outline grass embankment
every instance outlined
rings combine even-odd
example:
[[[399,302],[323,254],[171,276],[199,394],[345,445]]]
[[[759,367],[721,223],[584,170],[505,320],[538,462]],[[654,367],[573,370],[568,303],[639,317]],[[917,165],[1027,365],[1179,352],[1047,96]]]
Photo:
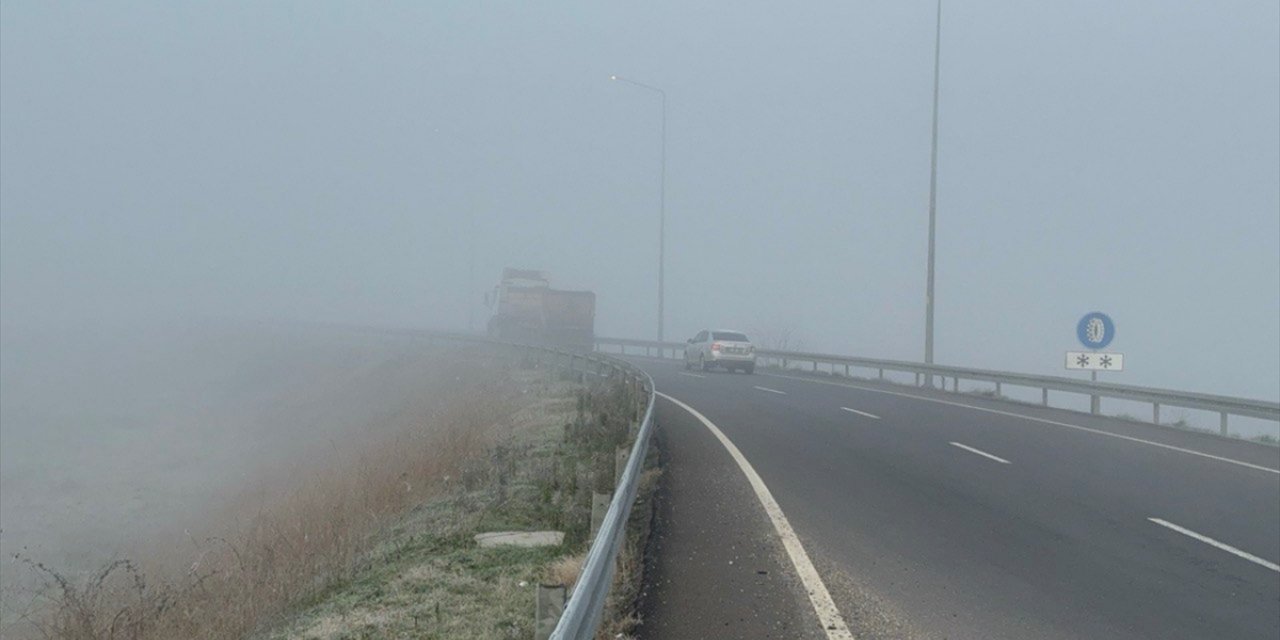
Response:
[[[532,635],[534,585],[577,574],[574,562],[586,548],[591,491],[612,488],[614,448],[625,441],[636,407],[629,389],[600,382],[588,388],[547,371],[514,365],[508,358],[471,354],[453,361],[429,390],[441,398],[427,415],[402,416],[405,429],[349,449],[277,481],[274,490],[215,515],[206,535],[189,535],[189,547],[175,549],[158,546],[135,561],[117,560],[83,580],[25,560],[43,583],[24,619],[29,635],[60,640],[291,638],[526,638]],[[650,508],[645,504],[636,508],[631,542],[610,614],[612,633],[624,631],[639,579],[634,575]],[[538,549],[479,549],[471,537],[479,531],[553,529],[567,533],[563,546]]]
[[[634,396],[622,386],[596,385],[590,389],[542,378],[537,400],[522,412],[510,433],[483,457],[469,461],[451,491],[415,509],[391,529],[368,559],[367,567],[347,583],[326,592],[285,626],[265,635],[272,640],[291,638],[323,640],[353,638],[532,638],[535,590],[537,584],[573,583],[587,548],[591,491],[610,491],[614,480],[614,450],[628,441],[628,426],[636,419]],[[639,586],[640,559],[651,513],[649,501],[658,471],[647,470],[610,606],[601,636],[612,638],[629,632],[635,621],[631,608]],[[558,530],[566,533],[563,545],[537,548],[500,547],[480,548],[473,539],[476,533],[512,530]]]

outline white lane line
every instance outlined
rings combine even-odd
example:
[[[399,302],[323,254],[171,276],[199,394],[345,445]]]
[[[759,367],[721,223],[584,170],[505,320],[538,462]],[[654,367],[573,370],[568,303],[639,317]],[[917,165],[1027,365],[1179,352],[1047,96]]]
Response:
[[[1280,475],[1280,470],[1180,447],[1092,428],[1012,412],[999,410],[912,394],[892,391],[854,384],[839,383],[770,373],[760,373],[763,375],[862,390],[871,392],[887,394],[940,404],[965,408],[995,414],[1019,418],[1027,420],[1148,445],[1174,451]]]
[[[878,420],[881,418],[876,415],[847,407],[841,407],[842,410],[863,416],[873,419]]]
[[[706,376],[704,375],[691,373],[689,372],[680,371],[679,374],[682,375],[697,378],[705,378]]]
[[[829,592],[793,529],[766,485],[743,455],[719,428],[699,412],[681,401],[658,391],[657,395],[679,406],[700,421],[722,444],[748,479],[759,501],[766,512],[779,536],[806,591],[828,640],[853,640],[854,636],[847,627]]]
[[[1011,464],[1009,461],[999,457],[969,446],[956,442],[950,442],[951,445],[970,452],[1004,464]]]
[[[786,392],[765,387],[761,386],[754,386],[754,388],[758,390],[782,395],[786,395]]]
[[[1151,517],[1147,520],[1227,552],[1274,571],[1280,573],[1280,565],[1268,561],[1226,544],[1159,518]]]

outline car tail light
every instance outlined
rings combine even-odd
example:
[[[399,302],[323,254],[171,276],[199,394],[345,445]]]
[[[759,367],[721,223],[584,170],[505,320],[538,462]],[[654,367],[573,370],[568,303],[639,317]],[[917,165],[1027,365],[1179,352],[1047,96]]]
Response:
[[[722,349],[722,345],[720,343],[716,342],[711,345],[711,349],[714,351],[719,351]]]

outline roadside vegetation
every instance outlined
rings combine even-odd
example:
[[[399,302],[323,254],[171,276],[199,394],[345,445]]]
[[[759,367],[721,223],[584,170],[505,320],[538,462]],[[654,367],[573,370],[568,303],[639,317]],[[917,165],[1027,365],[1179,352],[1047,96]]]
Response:
[[[637,420],[634,392],[620,384],[581,381],[480,349],[468,349],[464,357],[454,357],[428,391],[440,399],[427,412],[401,416],[403,429],[340,451],[272,481],[272,485],[210,516],[205,532],[189,532],[183,548],[156,546],[133,558],[113,559],[92,575],[69,575],[21,554],[5,569],[25,568],[34,582],[18,621],[5,621],[4,636],[63,640],[289,638],[532,638],[534,584],[573,581],[587,545],[592,491],[612,490],[615,449],[629,441],[629,427]],[[640,552],[645,544],[655,470],[647,471],[607,620],[609,637],[628,632],[635,621],[631,608],[639,583]],[[495,530],[563,530],[564,544],[539,548],[479,548],[472,536]]]
[[[537,381],[536,400],[519,413],[513,429],[484,454],[467,462],[452,489],[411,511],[391,529],[370,556],[367,567],[352,580],[329,591],[264,638],[334,640],[341,638],[533,638],[535,590],[538,584],[573,586],[588,548],[591,492],[610,492],[614,486],[614,451],[630,442],[630,426],[638,420],[635,396],[622,385],[598,384],[587,387],[535,374],[521,377]],[[650,455],[606,616],[601,638],[626,637],[637,622],[633,610],[640,583],[641,558],[652,514],[651,497],[657,479],[656,458]],[[483,532],[559,530],[565,534],[563,544],[546,547],[478,547],[473,536]]]

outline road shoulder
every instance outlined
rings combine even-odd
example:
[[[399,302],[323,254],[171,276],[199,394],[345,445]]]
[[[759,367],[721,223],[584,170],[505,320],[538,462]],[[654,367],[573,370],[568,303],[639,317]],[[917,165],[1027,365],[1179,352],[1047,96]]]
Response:
[[[642,620],[637,637],[647,640],[710,638],[775,638],[816,639],[826,638],[775,530],[747,480],[723,446],[691,415],[669,402],[660,400],[656,408],[659,422],[658,440],[665,472],[658,493],[654,533],[647,556],[644,587],[639,608]]]

